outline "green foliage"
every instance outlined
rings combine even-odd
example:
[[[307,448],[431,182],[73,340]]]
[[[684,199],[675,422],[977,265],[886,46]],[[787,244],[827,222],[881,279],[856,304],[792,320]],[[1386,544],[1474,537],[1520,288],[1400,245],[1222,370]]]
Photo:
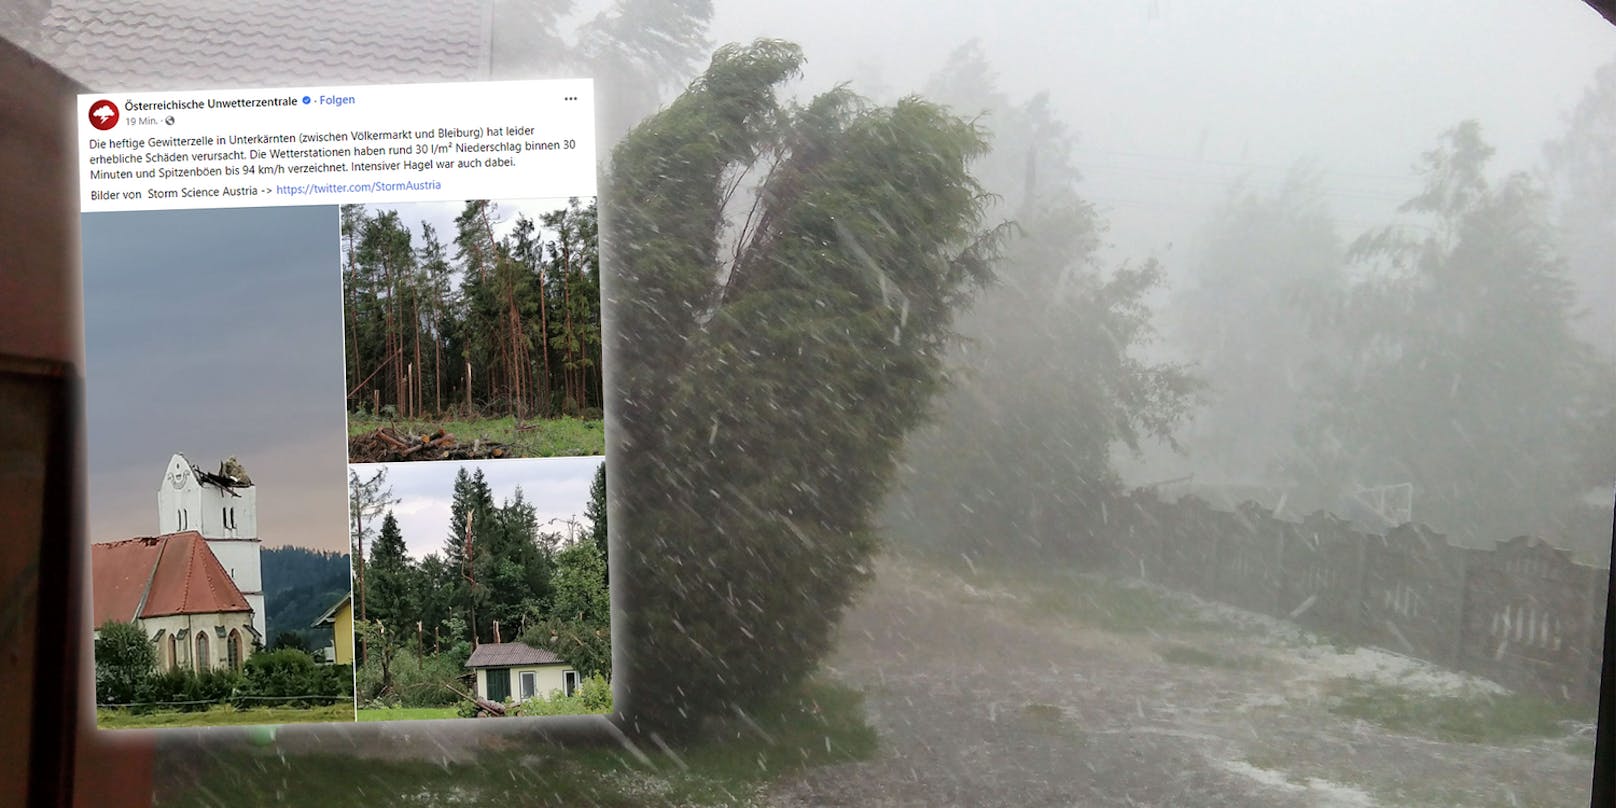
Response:
[[[393,513],[390,509],[384,516],[380,530],[370,549],[370,554],[366,564],[366,619],[379,621],[395,633],[414,632],[414,616],[410,601],[413,574],[402,535]]]
[[[519,703],[512,708],[510,714],[518,716],[549,716],[591,714],[610,714],[613,708],[611,686],[608,680],[599,673],[583,679],[573,696],[566,696],[558,692],[536,696]]]
[[[303,641],[305,649],[325,646],[331,637],[329,629],[316,628],[310,625],[344,595],[349,593],[352,582],[348,553],[322,552],[294,546],[285,546],[261,550],[262,580],[266,603],[266,635],[277,643],[283,635],[296,635]]]
[[[438,654],[425,653],[418,655],[411,648],[402,648],[387,658],[388,668],[385,685],[381,663],[385,656],[374,653],[357,671],[359,704],[368,706],[372,705],[417,708],[453,706],[460,698],[451,687],[470,692],[469,672],[464,668],[464,656],[457,660],[455,654],[448,651]]]
[[[450,640],[489,641],[494,638],[493,622],[500,622],[502,636],[516,636],[528,615],[542,613],[549,602],[556,535],[539,531],[536,511],[519,490],[498,506],[480,468],[473,473],[459,469],[453,486],[450,529],[444,540],[442,573],[448,577],[439,583],[449,592],[450,614],[460,619],[465,633],[451,633]]]
[[[590,523],[589,539],[595,546],[600,557],[604,559],[608,557],[608,521],[605,464],[601,463],[597,468],[589,489],[589,499],[585,506],[584,516]]]
[[[307,653],[311,651],[307,641],[301,633],[283,631],[275,636],[275,640],[270,645],[268,650],[272,651],[285,650],[295,650]]]
[[[572,413],[602,406],[600,379],[600,302],[595,202],[572,199],[563,207],[532,216],[519,211],[507,235],[497,236],[506,214],[489,200],[469,200],[455,222],[452,258],[436,232],[424,222],[418,234],[393,210],[368,211],[356,206],[344,206],[347,379],[353,408],[377,411],[375,417],[417,419],[458,409],[468,419],[487,409],[520,418],[555,416],[570,399]]]
[[[153,675],[144,685],[142,701],[154,703],[193,702],[198,703],[185,705],[167,704],[156,704],[153,709],[161,710],[204,711],[212,710],[219,705],[231,703],[244,683],[243,675],[227,669],[210,669],[199,673],[186,667]]]
[[[584,676],[600,675],[609,676],[611,671],[610,606],[605,560],[592,541],[580,540],[558,553],[552,583],[554,588],[552,604],[544,614],[536,615],[520,639],[530,645],[551,650],[565,659]]]
[[[753,704],[804,677],[828,646],[831,628],[863,576],[876,543],[871,516],[891,480],[898,445],[942,385],[941,358],[954,313],[991,274],[999,233],[979,226],[985,197],[966,167],[986,148],[982,131],[918,97],[878,108],[839,88],[796,108],[777,104],[774,87],[797,72],[803,55],[792,43],[763,40],[719,49],[708,69],[679,99],[632,131],[613,153],[612,195],[626,202],[614,219],[613,257],[620,321],[634,324],[612,334],[621,437],[636,453],[622,472],[621,511],[634,553],[621,568],[635,596],[630,614],[639,688],[631,712],[644,726],[683,727],[728,703]],[[762,177],[749,210],[727,233],[724,211],[748,176]]]
[[[96,674],[96,696],[98,704],[127,704],[141,700],[143,686],[146,680],[152,676],[156,662],[156,647],[139,626],[131,622],[108,621],[99,628],[99,634],[94,643],[94,658]]]
[[[1348,252],[1368,277],[1346,299],[1336,321],[1352,363],[1326,378],[1314,392],[1315,417],[1306,425],[1294,472],[1321,495],[1349,495],[1357,486],[1412,482],[1417,518],[1473,547],[1522,533],[1555,539],[1589,490],[1606,485],[1616,471],[1609,449],[1616,434],[1616,370],[1571,331],[1573,295],[1538,186],[1523,173],[1492,181],[1485,170],[1492,152],[1473,121],[1452,128],[1424,159],[1425,188],[1401,207],[1408,222],[1368,232]]]
[[[309,707],[328,704],[345,699],[352,700],[352,669],[342,665],[319,665],[305,652],[293,648],[253,654],[245,661],[241,685],[236,694],[245,706],[274,699],[273,703],[284,706]]]
[[[908,439],[901,485],[884,518],[900,541],[968,551],[991,545],[997,552],[1045,549],[1070,557],[1071,543],[1097,544],[1078,529],[1096,530],[1103,520],[1101,504],[1118,486],[1111,456],[1120,448],[1138,452],[1146,441],[1172,442],[1173,432],[1185,418],[1199,385],[1182,366],[1144,361],[1140,350],[1155,338],[1147,299],[1162,283],[1162,269],[1153,261],[1103,270],[1097,261],[1105,225],[1091,205],[1076,195],[1077,173],[1071,162],[1072,139],[1042,96],[1015,105],[996,90],[984,56],[970,45],[958,52],[933,87],[962,113],[982,116],[994,125],[995,150],[981,156],[978,171],[1017,225],[1008,234],[996,281],[960,320],[961,337],[946,344],[947,372],[953,384],[931,422]]]

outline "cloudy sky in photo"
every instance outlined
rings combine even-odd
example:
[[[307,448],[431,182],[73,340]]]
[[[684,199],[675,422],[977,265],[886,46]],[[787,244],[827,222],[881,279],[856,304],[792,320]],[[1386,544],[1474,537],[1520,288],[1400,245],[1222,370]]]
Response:
[[[567,535],[571,521],[575,531],[587,531],[589,523],[584,514],[591,483],[598,467],[605,461],[603,457],[569,457],[472,461],[411,462],[382,464],[354,464],[351,468],[367,480],[380,468],[387,469],[387,483],[398,502],[392,508],[411,556],[417,559],[442,550],[449,532],[454,477],[462,466],[472,473],[481,468],[497,505],[507,503],[520,487],[524,499],[533,504],[542,530]]]
[[[236,456],[258,485],[259,534],[267,548],[290,544],[340,552],[347,549],[346,433],[338,213],[334,206],[90,213],[82,217],[88,466],[88,534],[92,542],[155,534],[158,529],[156,495],[170,456],[177,451],[205,470],[214,471],[225,457]]]

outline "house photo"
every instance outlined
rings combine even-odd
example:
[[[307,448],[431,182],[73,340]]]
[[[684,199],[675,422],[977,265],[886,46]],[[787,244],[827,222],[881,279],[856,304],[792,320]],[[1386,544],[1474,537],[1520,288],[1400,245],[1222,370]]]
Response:
[[[604,457],[578,457],[354,465],[350,466],[355,568],[353,607],[358,713],[361,721],[597,713],[610,711],[611,642],[607,555]]]
[[[478,698],[497,704],[513,701],[524,701],[540,696],[574,696],[579,686],[578,671],[553,652],[520,642],[482,643],[473,651],[465,666],[475,673],[475,692]]]

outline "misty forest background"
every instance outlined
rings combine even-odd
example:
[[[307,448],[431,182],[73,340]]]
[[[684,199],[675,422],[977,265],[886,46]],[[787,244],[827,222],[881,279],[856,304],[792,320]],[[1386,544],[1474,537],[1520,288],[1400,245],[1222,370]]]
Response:
[[[572,199],[564,206],[534,215],[488,200],[468,200],[451,234],[438,234],[429,222],[407,223],[397,211],[345,204],[341,209],[347,379],[350,412],[425,420],[452,413],[467,418],[498,414],[522,418],[601,417],[601,345],[596,202]],[[509,217],[516,219],[508,234],[499,238],[495,230]]]
[[[1300,165],[1280,188],[1235,185],[1200,234],[1186,283],[1170,289],[1158,260],[1104,261],[1106,219],[1083,194],[1074,127],[1056,116],[1047,95],[1010,99],[977,46],[962,46],[920,94],[879,102],[842,87],[797,102],[783,96],[804,58],[792,43],[766,40],[719,49],[704,72],[667,106],[631,126],[611,154],[607,241],[618,327],[607,331],[619,372],[611,393],[625,450],[613,469],[629,590],[633,681],[657,683],[636,693],[631,713],[651,725],[686,727],[685,716],[754,703],[812,672],[883,539],[984,557],[1029,553],[1073,561],[1107,538],[1108,511],[1131,486],[1171,476],[1257,485],[1291,519],[1318,509],[1344,511],[1361,488],[1409,483],[1415,519],[1470,547],[1527,534],[1605,562],[1616,446],[1616,371],[1576,283],[1598,278],[1614,235],[1616,64],[1601,71],[1539,166],[1495,166],[1482,123],[1459,120],[1409,160],[1422,183],[1381,226],[1354,233],[1333,218],[1322,174]],[[676,37],[642,47],[671,58]]]

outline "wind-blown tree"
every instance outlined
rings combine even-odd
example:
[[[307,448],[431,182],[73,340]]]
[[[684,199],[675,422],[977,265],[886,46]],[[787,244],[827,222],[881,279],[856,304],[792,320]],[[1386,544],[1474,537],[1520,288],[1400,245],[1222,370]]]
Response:
[[[994,129],[995,149],[983,157],[979,168],[1018,225],[998,270],[998,280],[960,321],[961,338],[950,346],[948,367],[956,383],[939,407],[935,422],[913,435],[906,449],[904,483],[885,513],[893,531],[910,541],[970,551],[1084,547],[1103,530],[1105,500],[1121,485],[1111,463],[1116,447],[1138,450],[1146,439],[1169,439],[1185,415],[1197,384],[1181,366],[1145,362],[1137,352],[1154,334],[1145,296],[1161,282],[1161,270],[1154,262],[1103,269],[1097,258],[1104,227],[1094,208],[1075,193],[1078,174],[1070,159],[1072,138],[1042,95],[1016,106],[994,88],[991,70],[974,43],[959,50],[932,86],[960,110],[980,115]]]
[[[1492,152],[1473,121],[1450,129],[1423,161],[1425,188],[1400,208],[1412,221],[1368,232],[1353,244],[1348,255],[1370,273],[1351,296],[1339,322],[1351,364],[1320,387],[1296,467],[1302,478],[1325,494],[1348,494],[1359,485],[1413,483],[1413,517],[1474,546],[1525,533],[1557,539],[1587,493],[1616,476],[1608,448],[1616,414],[1616,379],[1609,364],[1571,331],[1573,295],[1539,188],[1523,173],[1491,181],[1485,169]]]
[[[626,451],[612,481],[629,552],[619,570],[632,597],[624,616],[634,649],[628,711],[637,729],[690,730],[693,718],[751,703],[802,678],[820,658],[877,545],[871,518],[890,481],[899,444],[943,383],[941,363],[952,319],[974,288],[988,281],[999,232],[980,227],[985,196],[966,168],[986,148],[982,131],[918,97],[878,108],[839,88],[797,107],[779,104],[775,87],[798,72],[803,54],[791,43],[763,40],[747,46],[726,46],[682,96],[634,129],[614,151],[610,189],[617,204],[610,243],[615,319],[607,318],[615,368],[613,437]],[[757,194],[736,222],[725,219],[727,204],[752,179]]]

